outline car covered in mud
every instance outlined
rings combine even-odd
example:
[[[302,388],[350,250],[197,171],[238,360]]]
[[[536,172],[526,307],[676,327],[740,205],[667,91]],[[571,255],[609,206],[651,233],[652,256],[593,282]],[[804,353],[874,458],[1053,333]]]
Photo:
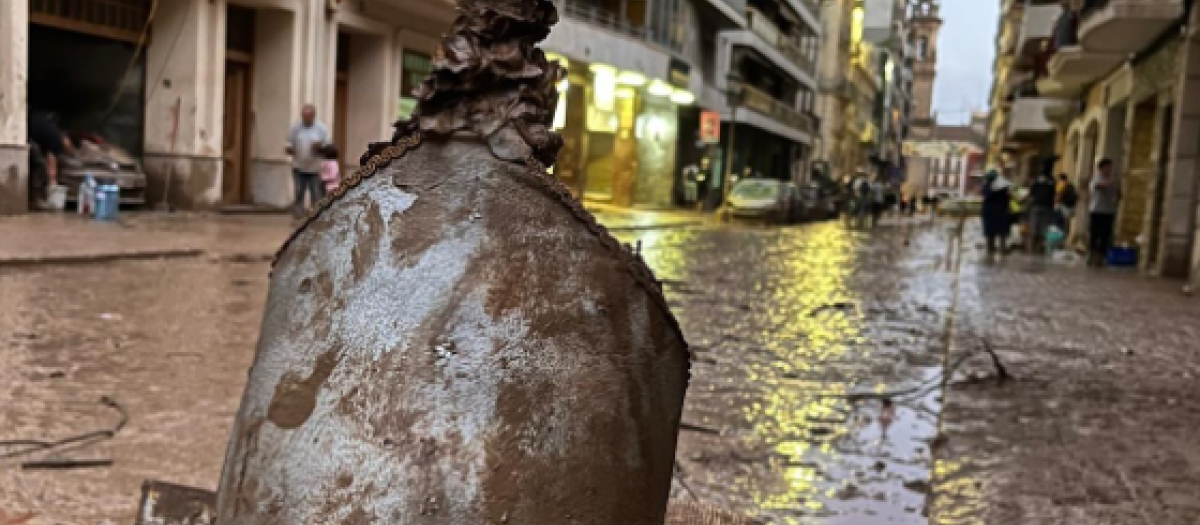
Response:
[[[760,220],[773,223],[793,223],[798,217],[799,193],[795,185],[778,180],[768,179],[745,179],[736,183],[732,189],[728,198],[725,210],[730,218]]]
[[[78,200],[80,187],[89,175],[99,182],[116,184],[120,190],[120,204],[124,206],[143,206],[146,202],[147,178],[139,162],[122,148],[94,137],[86,137],[73,141],[76,146],[74,155],[68,155],[60,160],[58,182],[67,188],[67,201],[74,202]]]

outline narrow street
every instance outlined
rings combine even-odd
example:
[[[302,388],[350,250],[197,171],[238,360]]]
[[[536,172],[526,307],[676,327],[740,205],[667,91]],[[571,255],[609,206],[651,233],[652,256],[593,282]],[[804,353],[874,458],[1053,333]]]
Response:
[[[953,223],[884,226],[875,232],[850,232],[837,222],[783,228],[681,224],[664,226],[600,214],[622,241],[637,245],[661,279],[695,354],[672,497],[705,502],[772,524],[910,524],[1113,523],[1193,524],[1200,520],[1194,489],[1200,482],[1194,422],[1200,409],[1195,378],[1200,362],[1194,352],[1196,304],[1170,283],[1108,272],[1092,273],[1016,256],[994,266],[982,263],[970,226],[960,251],[953,243]],[[122,416],[100,399],[112,398],[129,417],[112,438],[60,449],[58,455],[16,454],[25,446],[0,447],[0,523],[83,525],[131,523],[146,479],[213,489],[219,476],[226,441],[255,345],[272,252],[289,230],[282,217],[132,218],[120,230],[79,235],[74,245],[54,244],[85,259],[104,253],[112,235],[137,233],[147,242],[148,259],[55,264],[54,254],[20,257],[70,225],[47,215],[0,221],[6,239],[21,239],[20,248],[6,242],[0,267],[0,388],[0,440],[55,441],[115,426]],[[22,470],[24,461],[63,459],[112,459],[111,467]],[[1013,379],[1001,385],[983,346],[993,345]],[[193,251],[155,260],[152,244]],[[968,358],[943,389],[942,374],[968,354]]]

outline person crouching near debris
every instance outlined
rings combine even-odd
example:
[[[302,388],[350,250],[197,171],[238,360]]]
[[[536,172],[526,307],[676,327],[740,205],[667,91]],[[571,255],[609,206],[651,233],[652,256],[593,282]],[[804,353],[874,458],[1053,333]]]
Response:
[[[326,194],[332,193],[341,183],[339,152],[335,145],[330,144],[325,146],[322,150],[323,159],[321,163],[320,176]]]

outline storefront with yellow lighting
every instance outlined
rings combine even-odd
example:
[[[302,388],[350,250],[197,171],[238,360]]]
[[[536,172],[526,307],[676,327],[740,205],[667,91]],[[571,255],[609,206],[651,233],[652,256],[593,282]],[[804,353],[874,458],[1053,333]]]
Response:
[[[674,204],[680,107],[693,105],[696,99],[692,93],[663,79],[601,63],[589,63],[550,53],[550,58],[567,66],[569,74],[560,87],[560,97],[554,123],[555,130],[563,136],[564,145],[553,173],[579,197],[620,206],[668,207]]]

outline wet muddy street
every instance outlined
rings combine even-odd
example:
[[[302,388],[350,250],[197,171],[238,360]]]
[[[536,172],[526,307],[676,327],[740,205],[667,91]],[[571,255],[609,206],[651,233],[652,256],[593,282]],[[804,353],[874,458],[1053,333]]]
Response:
[[[734,229],[714,231],[694,230],[642,235],[643,252],[663,281],[696,357],[680,443],[675,497],[716,503],[771,523],[798,524],[922,523],[932,464],[929,444],[937,434],[940,393],[939,376],[947,351],[946,331],[954,278],[936,234],[921,229],[905,247],[906,234],[899,229],[875,234],[849,233],[836,223],[794,229],[776,230]],[[908,391],[884,403],[883,393]]]
[[[1173,294],[1167,282],[1049,267],[1017,257],[995,267],[979,262],[973,242],[957,250],[946,224],[855,233],[830,223],[791,228],[687,227],[621,232],[618,237],[640,249],[659,276],[695,355],[679,446],[673,498],[706,502],[773,524],[993,524],[1034,523],[1191,524],[1200,522],[1197,420],[1196,302]],[[0,269],[0,440],[55,441],[119,426],[124,411],[129,420],[108,440],[103,433],[51,454],[22,453],[36,444],[0,446],[0,524],[79,525],[132,523],[144,479],[215,489],[229,430],[255,346],[272,244],[266,241],[249,255]],[[110,465],[71,469],[21,468],[23,463],[50,459],[113,460]],[[981,342],[992,344],[1015,379],[1000,385]],[[947,388],[941,380],[948,364],[961,363]]]
[[[35,515],[34,524],[131,523],[144,479],[157,479],[208,488],[216,487],[225,446],[251,359],[266,288],[266,264],[215,263],[200,259],[165,262],[127,262],[99,265],[50,267],[44,270],[0,270],[0,335],[6,350],[0,356],[0,440],[56,441],[96,431],[113,429],[121,419],[119,411],[101,403],[101,397],[112,397],[128,414],[128,423],[111,439],[98,439],[88,446],[66,447],[55,455],[16,453],[30,447],[10,446],[0,449],[8,458],[0,459],[0,511],[12,516]],[[57,459],[113,459],[108,468],[21,470],[22,461]]]

